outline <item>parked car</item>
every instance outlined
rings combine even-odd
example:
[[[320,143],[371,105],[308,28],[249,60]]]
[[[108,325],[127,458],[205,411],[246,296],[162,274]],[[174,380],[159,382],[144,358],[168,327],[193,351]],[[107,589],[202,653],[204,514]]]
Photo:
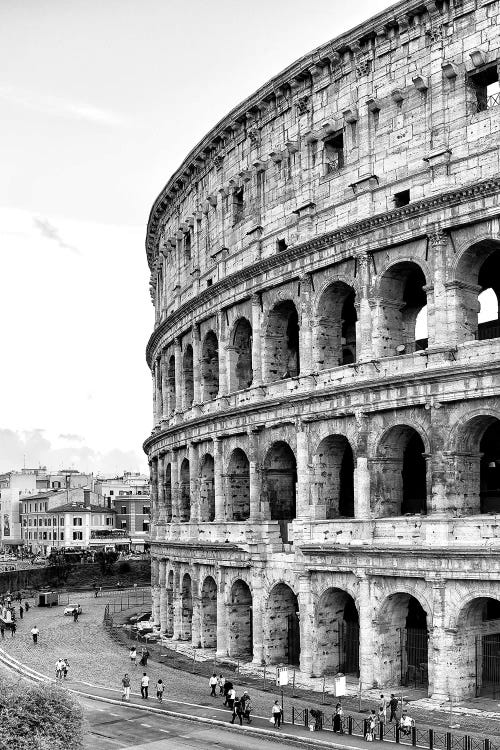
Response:
[[[144,612],[134,615],[129,618],[129,622],[132,624],[136,624],[140,622],[147,621],[149,621],[152,615],[152,611],[147,611],[149,612]]]
[[[81,614],[82,610],[81,605],[74,604],[70,604],[65,607],[64,611],[64,615],[73,615],[73,610],[77,609],[79,614]]]

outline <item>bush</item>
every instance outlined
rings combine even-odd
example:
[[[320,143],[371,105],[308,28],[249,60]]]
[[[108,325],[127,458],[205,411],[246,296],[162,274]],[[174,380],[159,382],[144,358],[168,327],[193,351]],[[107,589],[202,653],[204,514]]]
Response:
[[[16,682],[0,677],[0,750],[73,750],[81,750],[83,746],[83,711],[77,702],[66,692],[58,687],[45,684],[32,685],[22,681]]]
[[[118,565],[118,572],[119,574],[123,574],[130,573],[131,569],[131,564],[127,561],[121,561]]]

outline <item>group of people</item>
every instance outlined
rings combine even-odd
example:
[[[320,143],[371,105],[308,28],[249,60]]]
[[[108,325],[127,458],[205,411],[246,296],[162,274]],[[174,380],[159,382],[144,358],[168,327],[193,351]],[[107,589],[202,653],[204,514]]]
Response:
[[[397,714],[399,702],[395,695],[391,694],[389,702],[382,693],[379,702],[378,713],[373,708],[366,720],[365,740],[370,741],[375,740],[377,727],[379,728],[379,732],[383,732],[387,721],[391,723],[395,721],[402,735],[409,735],[415,726],[415,722],[404,709],[399,720]],[[390,711],[389,719],[387,720],[387,712],[388,708]]]
[[[6,630],[10,630],[11,637],[15,637],[17,630],[17,618],[19,615],[19,620],[23,620],[24,614],[28,612],[31,607],[27,599],[23,605],[21,591],[14,596],[9,592],[0,596],[0,637],[4,640]],[[16,602],[18,605],[18,609],[16,612]]]
[[[129,673],[125,673],[122,679],[122,700],[126,701],[130,700],[131,681]],[[143,672],[140,682],[141,698],[147,700],[149,699],[149,689],[150,679],[146,672]],[[156,684],[156,698],[161,704],[163,700],[164,685],[163,681],[160,677]]]
[[[141,651],[140,659],[138,664],[143,667],[146,667],[150,654],[149,650],[144,646]],[[137,666],[137,649],[135,646],[131,646],[129,650],[129,655],[130,661],[133,666]]]
[[[250,697],[246,690],[241,696],[237,695],[236,689],[231,681],[225,679],[224,675],[220,672],[219,676],[214,672],[209,679],[210,697],[216,697],[218,688],[219,696],[224,696],[224,701],[223,705],[228,707],[232,713],[231,723],[234,724],[237,719],[241,726],[244,718],[249,724],[251,721],[251,715],[252,707]]]
[[[67,658],[63,659],[59,658],[56,663],[55,667],[56,671],[56,679],[58,680],[67,679],[68,672],[69,668],[69,662]]]

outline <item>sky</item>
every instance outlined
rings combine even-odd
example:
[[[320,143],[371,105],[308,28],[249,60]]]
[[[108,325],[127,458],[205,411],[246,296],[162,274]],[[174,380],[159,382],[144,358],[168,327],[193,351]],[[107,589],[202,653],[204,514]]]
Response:
[[[144,243],[147,218],[154,199],[193,146],[228,111],[297,58],[391,5],[387,0],[362,0],[348,5],[337,0],[317,0],[310,4],[300,0],[183,0],[0,0],[0,347],[0,471],[45,465],[52,469],[72,467],[87,471],[112,473],[148,469],[141,445],[152,429],[152,385],[144,351],[154,323]]]

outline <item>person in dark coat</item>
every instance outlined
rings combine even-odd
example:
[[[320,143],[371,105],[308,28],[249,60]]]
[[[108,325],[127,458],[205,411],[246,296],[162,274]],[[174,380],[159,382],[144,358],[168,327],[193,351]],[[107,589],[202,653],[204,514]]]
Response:
[[[242,710],[240,698],[237,695],[234,700],[233,706],[233,710],[231,722],[233,725],[236,717],[237,719],[238,717],[240,725],[242,725]]]
[[[228,695],[229,691],[233,688],[233,684],[230,680],[226,680],[224,684],[224,697],[225,699],[223,704],[224,706],[228,706],[229,705],[228,700]]]

